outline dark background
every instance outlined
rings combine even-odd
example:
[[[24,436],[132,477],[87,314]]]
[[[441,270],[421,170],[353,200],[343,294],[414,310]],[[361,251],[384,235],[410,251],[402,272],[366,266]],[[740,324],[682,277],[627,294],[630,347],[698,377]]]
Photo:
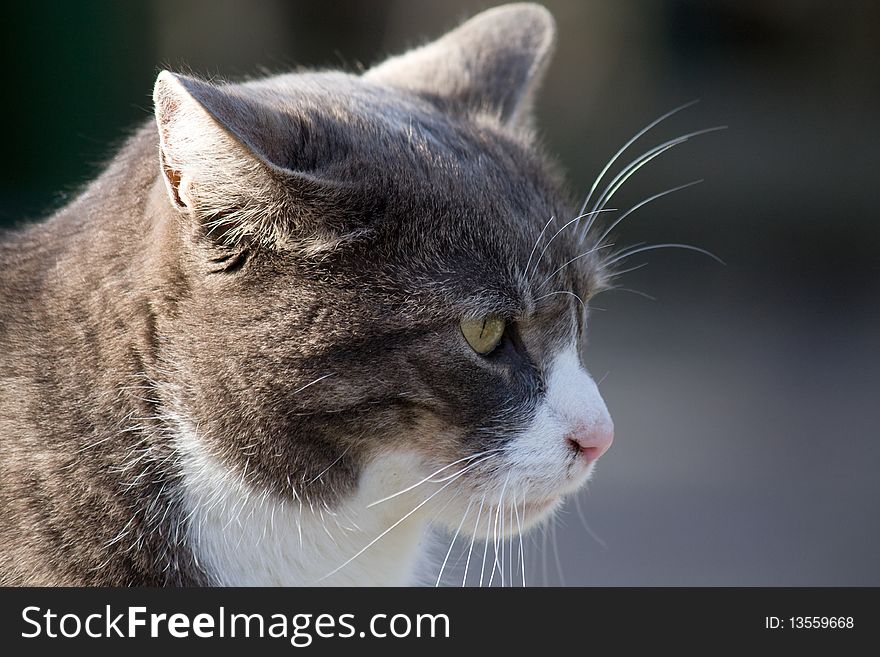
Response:
[[[559,518],[554,534],[536,532],[526,542],[530,583],[680,585],[880,585],[880,431],[878,427],[880,344],[880,228],[877,155],[880,144],[880,3],[746,0],[546,1],[559,22],[559,45],[538,105],[539,123],[549,148],[566,168],[572,193],[584,194],[609,157],[636,131],[670,108],[697,97],[703,101],[646,135],[621,164],[670,136],[723,123],[730,129],[691,141],[653,161],[630,180],[612,205],[624,209],[661,190],[702,177],[705,183],[658,201],[629,217],[617,242],[685,242],[709,249],[728,262],[725,268],[696,253],[663,249],[632,260],[651,264],[627,276],[624,284],[657,300],[619,291],[596,299],[590,364],[615,419],[617,439],[580,504],[595,537],[586,531],[573,503]],[[0,224],[45,216],[96,174],[126,133],[149,117],[152,82],[161,67],[231,78],[304,66],[359,68],[436,35],[491,3],[458,1],[161,1],[153,2],[16,2],[5,8],[0,37],[4,67],[0,122]]]

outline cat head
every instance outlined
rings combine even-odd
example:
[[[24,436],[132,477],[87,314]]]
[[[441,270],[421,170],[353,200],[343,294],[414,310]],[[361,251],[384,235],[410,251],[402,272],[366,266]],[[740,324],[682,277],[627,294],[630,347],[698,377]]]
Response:
[[[217,84],[163,71],[154,93],[160,148],[164,234],[176,255],[164,276],[173,283],[163,323],[162,362],[175,409],[203,448],[257,489],[331,506],[352,493],[370,465],[403,454],[413,468],[396,479],[402,487],[426,479],[413,493],[437,494],[431,507],[454,526],[468,506],[490,513],[502,501],[516,504],[521,527],[539,519],[588,478],[594,462],[611,443],[612,423],[595,384],[581,361],[588,321],[587,300],[604,285],[602,259],[570,204],[532,132],[531,101],[554,46],[555,28],[548,11],[534,5],[513,5],[486,11],[433,43],[386,61],[358,76],[337,72],[287,74],[238,84]]]

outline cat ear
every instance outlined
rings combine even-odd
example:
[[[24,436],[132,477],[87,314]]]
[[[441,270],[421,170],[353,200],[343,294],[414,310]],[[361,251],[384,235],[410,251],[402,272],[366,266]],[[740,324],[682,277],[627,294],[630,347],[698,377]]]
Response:
[[[290,133],[290,117],[284,126],[280,115],[246,98],[233,89],[220,87],[194,78],[163,71],[158,76],[154,89],[155,115],[159,133],[161,170],[171,201],[178,209],[193,213],[202,223],[207,234],[225,243],[248,237],[271,245],[285,238],[292,229],[304,227],[326,193],[325,183],[305,173],[295,172],[285,167],[277,150],[277,135]]]
[[[514,126],[529,122],[534,92],[551,57],[555,42],[555,22],[549,11],[539,5],[523,3],[503,6],[483,12],[434,42],[383,62],[365,73],[365,78],[393,86],[401,87],[428,97],[438,98],[464,110],[487,111],[497,115],[503,123]]]

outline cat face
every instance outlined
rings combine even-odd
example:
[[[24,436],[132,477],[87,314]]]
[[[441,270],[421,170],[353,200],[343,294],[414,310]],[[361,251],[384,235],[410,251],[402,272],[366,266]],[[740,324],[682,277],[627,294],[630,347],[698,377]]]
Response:
[[[602,260],[531,135],[529,108],[534,87],[553,46],[553,24],[545,11],[528,5],[484,13],[442,39],[356,76],[338,73],[284,75],[238,85],[217,85],[164,72],[154,91],[164,184],[162,237],[178,257],[163,275],[175,308],[164,317],[163,360],[176,417],[187,417],[204,449],[258,490],[331,507],[354,493],[369,465],[405,455],[413,470],[394,477],[387,496],[405,490],[454,528],[471,508],[485,517],[510,516],[504,534],[537,521],[588,478],[594,462],[611,444],[613,423],[581,359],[588,322],[587,301],[603,284]],[[478,522],[468,531],[486,532]]]

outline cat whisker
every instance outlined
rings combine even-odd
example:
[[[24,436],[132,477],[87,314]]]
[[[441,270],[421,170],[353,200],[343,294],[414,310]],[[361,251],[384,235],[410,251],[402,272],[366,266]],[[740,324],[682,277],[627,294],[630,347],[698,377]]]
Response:
[[[509,554],[508,561],[509,565],[508,586],[513,586],[514,568],[515,561],[514,560],[514,540],[512,536],[509,541]],[[514,493],[513,498],[508,514],[508,519],[510,528],[512,531],[514,520],[514,510],[516,507],[516,496]]]
[[[331,468],[342,460],[351,449],[351,445],[349,445],[338,457],[319,473],[306,483],[305,485],[308,486],[321,479]]]
[[[672,188],[651,196],[635,205],[624,213],[613,222],[608,227],[596,241],[598,243],[602,243],[611,232],[630,215],[645,205],[653,201],[670,194],[698,184],[703,183],[703,179],[700,179]]]
[[[611,248],[614,244],[608,244],[604,245],[600,245],[596,246],[591,249],[572,258],[552,272],[536,289],[539,290],[552,280],[554,276],[571,264],[602,249]]]
[[[500,447],[495,449],[487,450],[461,458],[440,468],[421,480],[397,492],[375,501],[367,505],[366,508],[370,508],[406,493],[427,482],[431,481],[433,477],[451,467],[463,462],[471,461],[480,457],[493,454],[502,450]],[[434,483],[440,483],[445,480],[442,479]]]
[[[549,586],[549,580],[547,560],[547,555],[548,551],[547,546],[549,530],[549,522],[542,525],[541,540],[541,560],[542,582],[542,586],[546,587]]]
[[[309,383],[304,385],[291,393],[294,395],[321,381],[333,376],[337,373],[333,372],[335,373],[330,373],[322,376],[314,380]]]
[[[546,230],[549,226],[555,219],[555,215],[548,220],[540,232],[533,246],[523,272],[528,275],[529,268],[533,257],[538,245]]]
[[[565,587],[565,579],[561,560],[558,549],[558,543],[556,530],[557,516],[554,515],[551,522],[551,543],[560,586]]]
[[[510,533],[510,537],[508,543],[508,576],[507,580],[508,586],[513,587],[515,583],[515,576],[518,565],[518,559],[513,558],[516,552],[515,547],[515,539],[516,535],[515,528],[515,508],[517,504],[517,491],[513,491],[510,504],[508,510],[507,526]]]
[[[609,209],[595,210],[591,212],[580,214],[567,222],[549,239],[538,256],[534,269],[537,270],[543,257],[550,245],[567,227],[576,222],[579,222],[582,218],[587,217],[591,218],[597,214],[603,212],[609,212],[616,211],[616,209],[611,208]],[[525,274],[529,274],[527,270]]]
[[[467,580],[469,566],[472,553],[475,542],[480,520],[481,518],[485,500],[485,493],[481,499],[473,532],[468,551],[462,582],[462,587],[465,587]]]
[[[491,587],[494,577],[496,571],[500,572],[501,578],[501,585],[504,586],[503,559],[503,545],[501,552],[501,562],[499,558],[498,542],[499,536],[498,532],[500,523],[501,539],[503,543],[503,516],[504,496],[510,477],[509,471],[501,490],[495,516],[493,531],[494,562],[488,585]]]
[[[426,481],[433,483],[442,483],[456,476],[457,476],[457,472],[451,475],[445,475],[444,477],[436,478],[431,478]],[[470,463],[468,467],[473,466],[488,460],[491,458],[492,454],[483,457],[478,461],[474,461]]]
[[[536,302],[545,298],[556,295],[563,294],[569,295],[574,297],[580,304],[585,314],[587,310],[586,304],[579,295],[570,291],[562,290],[558,290],[550,293],[539,296],[534,299]]]
[[[607,545],[592,529],[586,519],[581,506],[580,495],[574,495],[576,511],[583,526],[589,536],[599,544],[602,548],[607,549]]]
[[[605,206],[628,179],[649,162],[668,150],[697,136],[725,129],[728,126],[716,126],[691,132],[666,141],[654,147],[633,160],[620,171],[605,188],[593,207],[594,210]],[[588,234],[594,221],[589,221],[584,228],[583,237]]]
[[[623,145],[612,157],[601,171],[594,182],[579,212],[583,213],[588,205],[593,194],[604,176],[613,165],[616,160],[636,141],[643,135],[661,122],[679,112],[696,104],[700,101],[696,99],[677,107],[660,116],[638,132]]]
[[[504,543],[505,537],[505,513],[506,505],[502,498],[499,515],[500,517],[500,531],[499,533],[501,546],[500,551],[500,582],[502,589],[505,585],[505,547]]]
[[[472,506],[473,500],[471,499],[468,504],[464,514],[454,534],[445,557],[441,566],[435,586],[435,587],[439,587],[447,562],[464,523],[469,513]]]
[[[484,542],[484,549],[481,566],[480,575],[479,585],[482,589],[483,584],[485,569],[489,544],[490,543],[489,536],[491,525],[491,519],[490,520],[487,515],[487,521],[486,538]]]
[[[500,499],[498,505],[497,503],[492,526],[493,552],[493,560],[487,586],[491,588],[498,566],[498,536],[497,532],[498,528],[498,515],[500,507]]]
[[[333,576],[363,554],[385,536],[405,521],[439,494],[451,485],[469,469],[473,464],[460,472],[459,476],[449,481],[421,502],[373,539],[368,544],[362,548],[340,565],[316,581],[319,582]]]
[[[523,589],[526,587],[526,573],[522,529],[518,507],[514,505],[516,517],[518,540],[518,548],[520,559],[522,582]],[[524,491],[522,503],[523,505],[523,515],[525,512],[526,496]]]
[[[622,270],[616,270],[612,271],[606,275],[608,280],[613,280],[618,278],[626,274],[646,267],[649,263],[645,262]],[[606,291],[610,291],[620,289],[614,286],[611,286],[606,289]]]
[[[427,524],[429,525],[436,522],[441,515],[452,503],[456,498],[453,496],[449,496],[447,500],[440,507],[433,511],[431,515],[430,519]]]
[[[321,509],[319,509],[319,515],[321,522],[322,527],[335,546],[338,547],[338,543],[333,535],[330,531],[327,525],[326,519],[324,515],[324,511]]]
[[[626,292],[642,297],[651,301],[657,301],[657,298],[653,296],[642,291],[630,288],[618,287],[611,288],[615,291],[619,291]]]
[[[604,263],[604,266],[611,267],[616,263],[639,253],[665,248],[677,248],[697,252],[707,256],[714,260],[720,264],[726,266],[726,262],[713,253],[703,248],[687,244],[675,243],[663,243],[643,246],[623,251]]]

